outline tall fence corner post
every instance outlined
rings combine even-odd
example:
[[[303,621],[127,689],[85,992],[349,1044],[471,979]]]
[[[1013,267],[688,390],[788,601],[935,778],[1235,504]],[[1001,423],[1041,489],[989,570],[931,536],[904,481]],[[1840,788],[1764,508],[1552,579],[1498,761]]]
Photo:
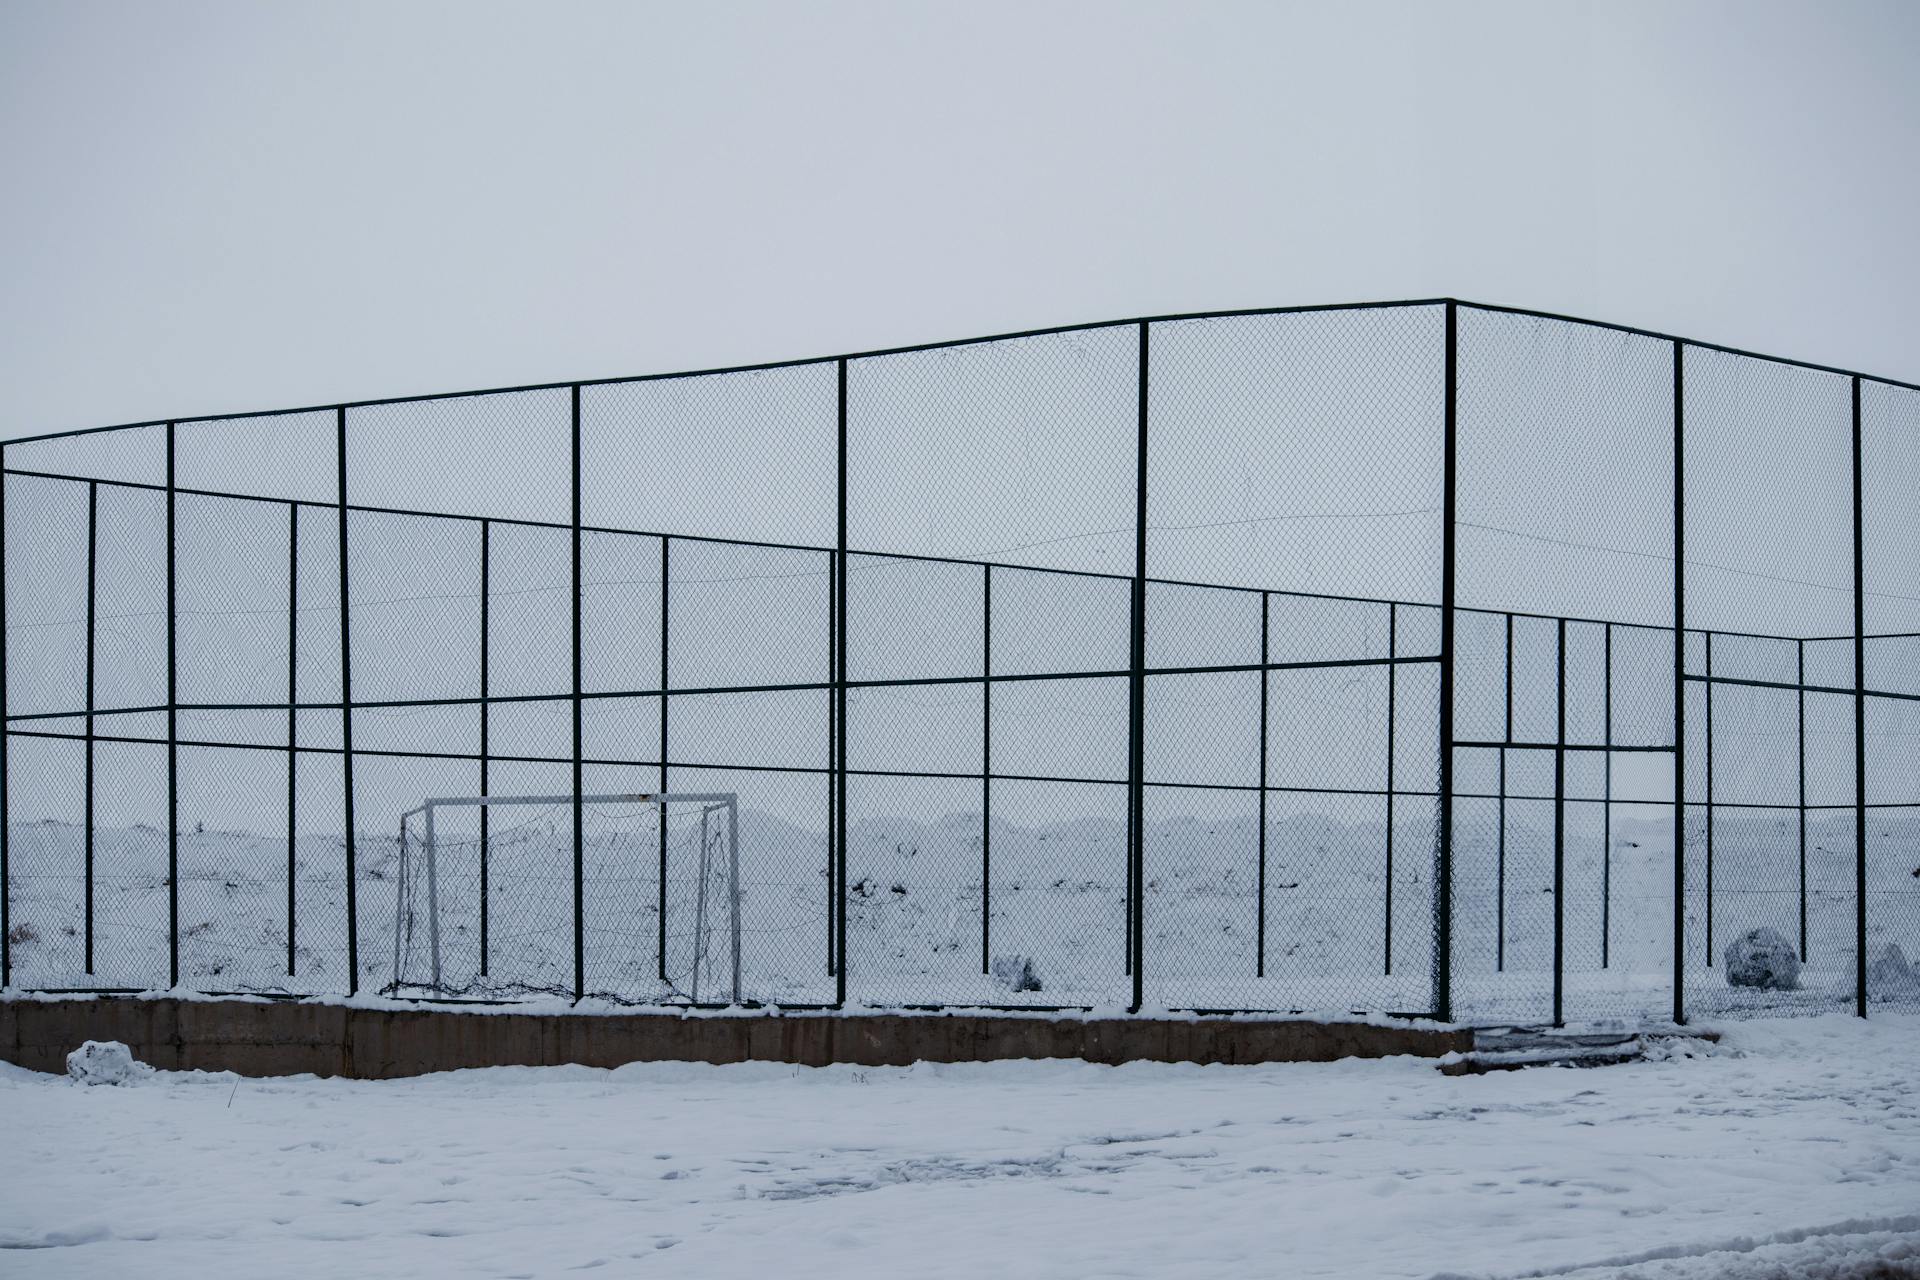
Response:
[[[1138,1013],[1144,1005],[1145,814],[1144,803],[1145,665],[1147,614],[1147,558],[1151,323],[1143,319],[1138,325],[1135,549],[1131,597],[1128,790],[1129,812],[1129,862],[1132,893],[1128,915],[1132,960],[1130,1011]]]
[[[571,682],[572,742],[571,747],[573,854],[573,941],[574,999],[577,1004],[585,995],[584,896],[585,892],[582,641],[582,480],[581,453],[581,385],[573,384],[570,389],[571,443]]]
[[[835,731],[830,785],[836,797],[830,843],[829,878],[833,891],[834,1008],[843,1008],[847,1002],[849,965],[847,947],[847,743],[849,732],[847,709],[847,672],[849,593],[848,569],[849,365],[846,356],[836,360],[837,477],[836,484],[837,513],[835,554],[838,588],[835,595],[836,627],[833,678]]]
[[[1456,517],[1457,513],[1458,303],[1450,298],[1444,304],[1445,334],[1443,425],[1443,468],[1438,735],[1437,809],[1435,834],[1433,1006],[1436,1020],[1451,1023],[1454,1015],[1452,962],[1453,888],[1453,802],[1454,778],[1455,614],[1457,591]]]
[[[1867,834],[1865,622],[1862,443],[1862,378],[1855,374],[1851,379],[1852,518],[1854,647],[1855,853],[1855,1013],[1863,1019],[1868,1015],[1867,910]]]
[[[1685,521],[1685,432],[1684,428],[1685,342],[1675,339],[1672,345],[1672,484],[1673,644],[1673,734],[1674,740],[1672,909],[1673,1023],[1685,1025],[1686,749],[1687,743],[1686,710]]]

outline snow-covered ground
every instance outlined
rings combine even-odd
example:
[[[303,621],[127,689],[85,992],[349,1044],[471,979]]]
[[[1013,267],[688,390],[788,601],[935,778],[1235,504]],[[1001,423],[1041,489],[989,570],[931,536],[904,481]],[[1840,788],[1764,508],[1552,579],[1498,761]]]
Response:
[[[470,1071],[392,1083],[160,1073],[125,1087],[96,1087],[1,1067],[0,1270],[11,1276],[547,1276],[600,1267],[609,1276],[1400,1276],[1862,1277],[1920,1275],[1920,1096],[1913,1087],[1920,1017],[1891,1015],[1863,1022],[1842,1016],[1731,1025],[1721,1047],[1628,1066],[1445,1078],[1428,1059],[1239,1068],[1027,1062],[883,1069],[679,1065]]]

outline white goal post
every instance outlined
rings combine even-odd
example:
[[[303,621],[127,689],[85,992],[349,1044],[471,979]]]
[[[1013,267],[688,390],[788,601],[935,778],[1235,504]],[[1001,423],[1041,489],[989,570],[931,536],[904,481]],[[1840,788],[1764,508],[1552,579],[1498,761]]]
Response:
[[[640,805],[659,808],[664,823],[668,805],[697,807],[699,815],[699,857],[694,949],[689,996],[694,1004],[700,1003],[704,946],[697,943],[707,935],[708,885],[712,847],[708,832],[724,838],[730,939],[731,1003],[741,1002],[741,907],[737,793],[680,793],[671,792],[580,795],[500,795],[433,798],[402,814],[394,932],[393,989],[399,991],[402,979],[402,922],[406,912],[412,843],[405,835],[413,819],[418,818],[427,894],[428,940],[433,988],[442,986],[436,811],[448,808],[484,808],[515,806]]]

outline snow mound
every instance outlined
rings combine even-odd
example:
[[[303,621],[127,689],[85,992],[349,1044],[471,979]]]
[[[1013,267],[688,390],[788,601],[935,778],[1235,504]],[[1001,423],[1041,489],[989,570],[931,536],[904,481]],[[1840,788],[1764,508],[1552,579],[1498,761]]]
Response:
[[[1044,990],[1034,960],[1028,956],[1014,955],[994,958],[991,966],[992,976],[1012,992],[1038,992]]]
[[[100,1042],[89,1040],[67,1056],[68,1077],[87,1085],[120,1085],[133,1083],[153,1072],[153,1068],[135,1059],[127,1045],[116,1041]]]
[[[1910,987],[1920,980],[1898,944],[1889,943],[1871,964],[1868,971],[1870,989],[1889,994],[1889,989]]]
[[[1733,986],[1789,991],[1798,989],[1800,962],[1792,945],[1779,932],[1767,927],[1759,927],[1743,933],[1727,946],[1723,954],[1727,982]]]

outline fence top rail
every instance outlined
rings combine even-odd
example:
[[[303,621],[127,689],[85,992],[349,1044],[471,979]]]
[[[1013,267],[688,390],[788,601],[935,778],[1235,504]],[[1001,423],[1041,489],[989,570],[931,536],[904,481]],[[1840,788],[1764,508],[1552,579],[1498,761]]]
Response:
[[[443,797],[424,800],[420,806],[405,815],[441,807],[490,807],[525,805],[594,804],[662,804],[674,802],[726,805],[737,803],[737,793],[700,793],[666,792],[662,793],[631,793],[542,795],[499,795],[460,797]]]
[[[24,444],[70,437],[184,424],[278,417],[390,405],[737,374],[758,373],[1005,342],[1142,325],[1300,314],[1453,306],[1554,321],[1687,345],[1706,350],[1920,392],[1918,383],[1713,343],[1628,325],[1545,311],[1445,297],[1426,298],[1348,303],[1332,303],[1163,314],[1053,326],[821,356],[658,373],[536,383],[333,402],[285,408],[169,417],[21,436],[0,442],[0,451],[8,444]]]
[[[1093,579],[1121,583],[1133,582],[1131,574],[848,546],[851,573],[879,569],[888,563],[925,563]],[[1436,602],[1316,592],[1285,588],[1149,576],[1144,581],[1150,586],[1227,592],[1321,602],[1436,612],[1442,607]],[[834,547],[582,524],[581,534],[711,544],[827,556],[836,554]],[[445,520],[570,532],[574,526],[563,522],[348,504],[344,508],[349,514],[391,516],[404,519]],[[1674,628],[1654,623],[1473,605],[1456,605],[1458,613],[1670,633]],[[12,467],[0,467],[0,475],[68,484],[164,492],[167,486],[148,482],[78,476]],[[339,503],[175,486],[173,493],[186,496],[309,508],[330,513],[343,509]],[[1689,635],[1718,636],[1792,644],[1853,641],[1853,635],[1799,637],[1715,628],[1686,627]],[[1866,640],[1920,639],[1920,633],[1868,633]],[[780,576],[827,576],[827,567]]]

